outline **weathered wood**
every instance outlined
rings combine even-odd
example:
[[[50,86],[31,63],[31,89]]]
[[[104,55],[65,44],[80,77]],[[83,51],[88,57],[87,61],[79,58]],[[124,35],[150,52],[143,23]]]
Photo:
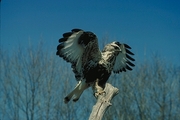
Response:
[[[116,95],[117,95],[119,90],[115,87],[114,87],[110,84],[108,83],[107,82],[104,90],[106,92],[104,93],[101,95],[100,95],[96,98],[97,100],[96,104],[94,105],[92,111],[90,115],[89,120],[101,120],[104,114],[108,107],[112,105],[110,102],[112,98]]]

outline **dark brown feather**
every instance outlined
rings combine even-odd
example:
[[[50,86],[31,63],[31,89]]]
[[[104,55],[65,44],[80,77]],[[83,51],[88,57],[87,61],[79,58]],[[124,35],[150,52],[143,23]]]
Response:
[[[129,45],[125,44],[124,43],[125,48],[131,49],[131,47]]]
[[[70,31],[75,32],[83,31],[80,29],[73,29]]]
[[[69,37],[74,33],[72,32],[66,32],[68,33],[64,33],[63,36],[64,37]]]
[[[126,52],[131,55],[134,55],[134,53],[133,53],[127,49],[126,48]]]
[[[127,62],[126,63],[133,67],[136,66],[134,64],[127,60]]]
[[[133,69],[131,68],[127,65],[126,64],[126,69],[131,70]]]
[[[126,57],[132,61],[135,61],[135,59],[134,59],[127,54],[126,53]]]

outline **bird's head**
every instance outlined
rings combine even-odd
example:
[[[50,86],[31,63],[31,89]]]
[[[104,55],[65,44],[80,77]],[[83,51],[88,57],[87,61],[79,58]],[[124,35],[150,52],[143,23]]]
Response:
[[[85,48],[89,42],[92,42],[96,40],[97,38],[95,34],[91,32],[83,32],[83,33],[79,38],[79,39],[78,43],[84,46]]]
[[[121,45],[119,42],[115,41],[111,43],[107,45],[106,45],[103,51],[106,51],[118,53],[121,51],[120,45]]]
[[[121,51],[120,45],[122,45],[117,41],[115,41],[109,44],[113,47],[114,51]]]
[[[120,43],[115,41],[116,42],[113,42],[109,44],[107,44],[104,48],[102,52],[103,56],[103,57],[105,60],[110,62],[113,63],[113,60],[114,62],[117,55],[118,55],[121,50],[120,46],[121,44]]]

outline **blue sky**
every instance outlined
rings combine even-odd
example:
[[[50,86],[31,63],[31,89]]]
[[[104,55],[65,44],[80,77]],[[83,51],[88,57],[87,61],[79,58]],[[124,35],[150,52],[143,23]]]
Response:
[[[132,47],[137,59],[144,59],[148,56],[152,56],[152,53],[156,53],[160,54],[163,58],[174,63],[180,64],[179,62],[180,58],[180,49],[179,51],[180,43],[180,1],[178,0],[117,0],[111,1],[113,0],[99,1],[93,0],[89,1],[85,0],[71,0],[67,1],[59,0],[51,0],[53,1],[45,0],[1,0],[1,39],[0,48],[6,49],[10,51],[17,48],[20,45],[27,47],[30,41],[34,46],[38,44],[40,40],[44,41],[45,46],[51,51],[55,51],[53,52],[56,53],[56,47],[58,43],[58,39],[62,36],[62,33],[69,31],[73,28],[79,28],[90,31],[94,32],[98,36],[99,40],[99,44],[101,44],[103,38],[108,37],[110,42],[116,40],[128,44]]]

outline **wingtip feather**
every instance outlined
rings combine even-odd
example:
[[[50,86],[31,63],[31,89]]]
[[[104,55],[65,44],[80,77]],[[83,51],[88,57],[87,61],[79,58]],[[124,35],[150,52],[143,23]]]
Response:
[[[62,44],[60,44],[57,46],[57,50],[59,50],[63,48],[65,46]]]
[[[64,38],[60,38],[59,40],[59,43],[67,41],[68,37]]]
[[[70,31],[75,32],[84,31],[82,29],[75,28]]]
[[[131,72],[132,68],[127,65],[126,64],[126,69],[130,70]]]
[[[127,54],[126,53],[126,57],[132,61],[135,61],[135,59],[131,57]]]
[[[131,66],[134,67],[135,65],[129,61],[126,62],[126,63]]]
[[[134,53],[133,53],[127,49],[126,48],[126,52],[131,55],[134,55]]]
[[[125,44],[124,45],[125,47],[129,49],[131,49],[131,47],[129,45]]]
[[[69,37],[74,33],[70,32],[66,32],[68,33],[64,33],[63,36],[64,37]]]
[[[122,71],[126,72],[126,69],[124,68],[122,68]]]
[[[59,55],[59,51],[58,52],[57,50],[56,55]]]

